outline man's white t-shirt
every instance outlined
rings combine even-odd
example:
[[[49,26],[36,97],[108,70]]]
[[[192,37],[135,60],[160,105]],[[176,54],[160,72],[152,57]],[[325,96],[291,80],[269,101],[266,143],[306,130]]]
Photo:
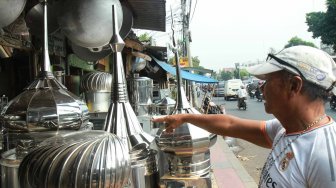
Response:
[[[269,157],[260,178],[261,182],[260,187],[268,187],[299,188],[303,187],[308,188],[336,188],[336,123],[329,117],[330,122],[326,124],[315,128],[301,134],[301,132],[284,135],[285,130],[277,119],[266,121],[264,132],[272,144],[274,148],[271,154],[274,161],[273,165],[267,166],[271,163],[272,159]],[[287,143],[292,142],[291,145]],[[286,150],[283,149],[287,146]]]
[[[242,98],[247,97],[247,93],[245,89],[240,88],[237,92],[238,98]]]

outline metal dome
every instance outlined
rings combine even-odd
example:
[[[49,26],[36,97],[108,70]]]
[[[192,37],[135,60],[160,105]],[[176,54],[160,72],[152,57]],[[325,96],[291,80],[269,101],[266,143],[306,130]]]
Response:
[[[91,91],[107,92],[111,92],[112,76],[110,73],[102,72],[92,72],[87,74],[86,74],[81,81],[81,88],[84,92]]]
[[[85,95],[85,99],[87,103],[90,112],[107,112],[110,104],[111,98],[111,91],[112,75],[108,73],[102,72],[93,72],[85,75],[81,81],[81,89],[84,91]]]
[[[180,127],[175,129],[173,133],[167,132],[164,128],[160,128],[157,134],[156,139],[157,146],[164,152],[168,155],[169,171],[171,175],[179,177],[202,176],[209,174],[211,166],[210,161],[210,152],[209,148],[214,145],[217,139],[217,135],[213,134],[190,123],[183,123]],[[171,114],[200,114],[195,108],[191,107],[187,99],[182,83],[182,79],[180,75],[180,66],[177,62],[176,71],[178,88],[176,105],[176,109]],[[175,60],[177,60],[178,55],[175,51]]]
[[[89,119],[88,109],[85,103],[76,96],[70,92],[49,72],[41,72],[38,78],[27,87],[24,92],[20,94],[9,102],[4,108],[1,114],[1,118],[4,122],[4,127],[11,132],[28,132],[54,130],[69,129],[78,130],[82,125],[86,125],[88,123]]]
[[[60,130],[77,130],[81,128],[87,128],[90,123],[89,118],[88,109],[85,103],[76,96],[68,91],[53,75],[51,72],[50,61],[48,50],[47,7],[47,0],[42,1],[43,9],[44,22],[43,49],[43,69],[38,76],[38,78],[34,81],[20,94],[9,102],[4,108],[0,114],[0,121],[5,129],[3,135],[6,142],[5,149],[10,149],[16,147],[17,141],[28,138],[35,141],[37,143],[42,141],[40,137],[44,138],[47,136],[58,134]]]
[[[127,150],[120,139],[116,135],[102,131],[81,131],[60,136],[57,136],[47,139],[37,148],[28,154],[22,161],[19,168],[19,180],[21,187],[53,187],[57,188],[70,187],[110,187],[123,188],[128,182],[130,171],[130,158]]]

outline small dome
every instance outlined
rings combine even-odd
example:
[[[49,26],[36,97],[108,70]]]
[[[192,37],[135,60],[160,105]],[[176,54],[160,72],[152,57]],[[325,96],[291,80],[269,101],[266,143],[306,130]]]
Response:
[[[110,73],[100,72],[92,72],[87,74],[86,74],[81,81],[81,87],[84,92],[91,91],[110,92],[111,92],[112,76]]]
[[[37,148],[28,154],[22,161],[19,168],[19,180],[21,187],[53,187],[57,188],[70,187],[111,187],[122,188],[127,184],[130,174],[130,157],[122,142],[116,135],[102,131],[81,131],[61,136],[57,136],[47,139]]]

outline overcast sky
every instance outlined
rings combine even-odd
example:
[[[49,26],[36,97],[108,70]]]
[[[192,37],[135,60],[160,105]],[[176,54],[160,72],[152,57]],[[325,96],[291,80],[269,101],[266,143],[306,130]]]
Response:
[[[198,0],[196,6],[194,15],[191,21],[190,29],[192,34],[191,53],[192,56],[198,56],[201,62],[201,66],[217,71],[222,68],[229,67],[234,67],[234,63],[242,63],[260,61],[264,61],[270,48],[276,49],[277,51],[282,49],[292,37],[296,36],[304,40],[312,42],[318,47],[320,40],[312,38],[312,33],[307,31],[308,27],[305,21],[306,13],[320,11],[326,11],[325,0],[233,0],[229,1],[225,0]]]
[[[267,54],[271,47],[278,51],[282,49],[292,37],[296,36],[306,41],[312,42],[318,47],[320,40],[312,38],[312,34],[307,31],[308,27],[305,21],[306,13],[321,11],[326,12],[325,0],[229,0],[193,0],[192,9],[191,13],[192,17],[190,27],[192,37],[191,50],[191,56],[198,56],[201,62],[201,66],[217,71],[223,68],[234,67],[234,63],[245,63],[265,60]],[[173,9],[180,4],[180,0],[167,0],[166,6],[168,11],[173,3]],[[163,41],[164,33],[153,35],[159,43]],[[171,31],[170,25],[166,29],[168,36]]]

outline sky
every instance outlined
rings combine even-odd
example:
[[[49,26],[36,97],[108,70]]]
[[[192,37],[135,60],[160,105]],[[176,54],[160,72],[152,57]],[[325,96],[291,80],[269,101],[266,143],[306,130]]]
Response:
[[[198,0],[193,19],[192,17],[190,28],[193,40],[191,44],[191,55],[199,57],[202,66],[218,71],[220,69],[226,67],[234,67],[234,63],[244,63],[260,61],[264,61],[268,52],[273,48],[278,51],[284,47],[292,37],[296,36],[306,41],[313,42],[316,46],[320,46],[320,40],[312,38],[312,33],[308,32],[308,28],[305,17],[307,12],[326,11],[325,0],[233,0],[229,1],[225,0],[212,0],[213,4],[205,0]]]
[[[190,27],[192,41],[190,45],[191,49],[191,56],[198,56],[201,66],[218,72],[220,69],[234,67],[236,63],[241,63],[258,62],[264,61],[271,48],[280,51],[288,42],[291,38],[296,36],[306,41],[313,42],[316,46],[320,47],[320,39],[312,39],[312,33],[308,32],[308,28],[305,17],[308,12],[326,11],[325,0],[229,0],[192,0]],[[167,0],[166,7],[168,17],[170,6],[174,11],[174,6],[178,6],[181,0]],[[165,34],[161,34],[152,35],[158,43],[168,44],[163,39]],[[166,35],[171,35],[171,28],[168,26],[166,30]],[[169,25],[171,21],[167,21]]]

